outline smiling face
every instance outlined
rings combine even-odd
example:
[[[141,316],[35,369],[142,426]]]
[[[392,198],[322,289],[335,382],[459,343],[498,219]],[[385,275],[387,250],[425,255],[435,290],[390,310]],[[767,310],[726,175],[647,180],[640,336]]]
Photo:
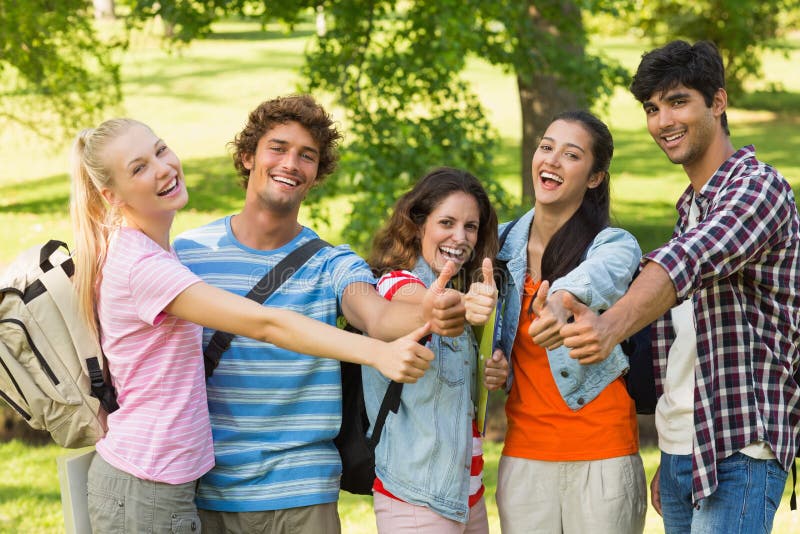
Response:
[[[245,155],[242,159],[243,166],[250,171],[247,196],[255,195],[261,203],[269,209],[282,213],[296,212],[299,208],[300,204],[316,181],[319,158],[319,148],[308,130],[298,123],[291,121],[284,124],[278,124],[263,135],[258,142],[255,154]]]
[[[660,94],[656,92],[642,104],[647,117],[648,130],[655,141],[673,163],[689,166],[695,165],[703,160],[716,136],[716,125],[721,113],[714,113],[718,102],[716,96],[711,107],[707,105],[702,94],[698,91],[680,84]]]
[[[146,126],[139,124],[134,124],[107,145],[104,158],[112,178],[110,186],[101,189],[101,193],[109,203],[118,207],[128,217],[138,218],[163,214],[173,214],[187,203],[188,195],[180,161],[174,152]]]
[[[453,260],[460,267],[469,260],[477,242],[480,219],[480,214],[477,200],[473,196],[458,190],[444,198],[429,215],[420,229],[421,239],[421,252],[423,257],[435,274],[439,274],[448,260]]]
[[[597,187],[603,180],[606,175],[602,172],[591,172],[594,162],[594,157],[591,150],[592,138],[588,131],[578,122],[562,120],[555,120],[548,128],[535,151],[532,161],[532,176],[537,208],[559,209],[570,216],[580,206],[587,189]]]

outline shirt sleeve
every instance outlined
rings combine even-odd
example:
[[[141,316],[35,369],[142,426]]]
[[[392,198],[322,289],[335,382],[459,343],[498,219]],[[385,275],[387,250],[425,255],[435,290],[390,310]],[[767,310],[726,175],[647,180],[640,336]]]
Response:
[[[327,264],[328,271],[338,302],[341,302],[346,288],[351,284],[361,282],[371,285],[375,285],[375,279],[367,263],[359,256],[352,251],[348,245],[341,245],[332,248],[328,251]]]
[[[641,258],[641,250],[634,236],[627,231],[617,228],[606,228],[598,234],[587,251],[585,259],[572,271],[552,283],[549,293],[561,290],[567,291],[594,311],[605,310],[612,306],[627,290]]]
[[[780,177],[768,174],[764,175],[756,172],[736,177],[716,195],[704,219],[689,231],[672,239],[668,243],[645,256],[645,260],[656,262],[666,270],[674,285],[678,301],[682,301],[698,290],[708,287],[717,281],[731,276],[781,239],[781,231],[791,216],[791,201],[786,188],[782,187]]]
[[[379,294],[387,300],[391,301],[396,294],[404,287],[415,284],[424,286],[423,282],[411,272],[404,270],[400,270],[387,273],[380,277],[376,285],[376,289]]]
[[[174,254],[159,248],[143,255],[131,270],[129,278],[129,287],[137,313],[141,320],[150,325],[156,324],[165,307],[187,288],[201,280],[187,268],[181,264]]]

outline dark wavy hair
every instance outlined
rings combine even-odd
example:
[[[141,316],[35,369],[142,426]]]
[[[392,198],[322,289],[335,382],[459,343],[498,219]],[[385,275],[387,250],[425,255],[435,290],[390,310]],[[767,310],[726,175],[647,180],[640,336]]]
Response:
[[[404,269],[410,270],[414,267],[421,252],[420,228],[424,225],[428,217],[442,201],[455,192],[463,192],[475,198],[479,209],[479,225],[476,246],[472,255],[454,279],[458,288],[464,289],[468,283],[479,279],[483,257],[495,258],[498,249],[497,216],[485,190],[476,177],[465,171],[447,167],[440,167],[430,172],[418,181],[412,189],[399,198],[395,205],[393,213],[383,228],[376,234],[369,259],[369,263],[377,277],[393,270]]]
[[[644,54],[630,85],[630,91],[638,101],[643,103],[657,93],[663,93],[679,85],[696,90],[701,93],[707,106],[712,106],[714,96],[719,88],[725,89],[725,75],[723,61],[715,44],[709,41],[699,41],[693,45],[681,40],[676,40]],[[721,124],[726,134],[730,135],[726,113],[722,113]]]
[[[542,280],[553,281],[567,274],[580,264],[584,253],[597,234],[610,224],[610,203],[609,170],[614,148],[612,135],[604,122],[586,110],[575,110],[559,114],[551,122],[560,120],[579,124],[591,136],[592,142],[590,147],[593,163],[590,173],[603,172],[604,176],[602,182],[596,187],[587,189],[580,206],[569,220],[553,235],[545,249],[541,260]]]
[[[293,121],[297,122],[309,131],[311,136],[319,146],[320,154],[316,183],[320,183],[335,170],[338,160],[337,146],[342,136],[335,127],[333,120],[327,112],[309,95],[290,95],[266,101],[262,103],[250,113],[247,123],[230,144],[233,149],[233,160],[235,167],[241,178],[241,186],[246,189],[248,185],[250,172],[244,165],[243,157],[255,154],[259,140],[276,125]]]

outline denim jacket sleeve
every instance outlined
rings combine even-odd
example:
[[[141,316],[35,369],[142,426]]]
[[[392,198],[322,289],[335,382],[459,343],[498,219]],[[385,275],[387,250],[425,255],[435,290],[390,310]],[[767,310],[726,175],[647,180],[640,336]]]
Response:
[[[615,303],[627,290],[641,258],[641,250],[634,236],[623,229],[608,227],[600,232],[589,247],[581,264],[564,276],[551,283],[549,294],[562,290],[568,291],[594,311],[605,310]]]

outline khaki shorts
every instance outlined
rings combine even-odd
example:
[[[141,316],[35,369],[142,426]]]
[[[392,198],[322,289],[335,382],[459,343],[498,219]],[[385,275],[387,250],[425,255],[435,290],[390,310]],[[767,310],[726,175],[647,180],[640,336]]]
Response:
[[[87,482],[89,515],[93,533],[125,533],[136,534],[149,532],[156,533],[199,534],[201,530],[201,524],[194,501],[196,486],[196,481],[180,484],[170,484],[140,479],[107,463],[99,454],[95,454],[90,465]]]
[[[637,454],[593,461],[550,462],[502,456],[499,464],[496,497],[503,534],[539,532],[562,532],[566,534],[590,533],[597,534],[639,534],[643,531],[647,504],[646,480],[641,457]]]
[[[281,510],[248,512],[225,512],[200,509],[199,513],[206,532],[215,534],[341,534],[341,527],[338,511],[337,503],[329,503]]]

